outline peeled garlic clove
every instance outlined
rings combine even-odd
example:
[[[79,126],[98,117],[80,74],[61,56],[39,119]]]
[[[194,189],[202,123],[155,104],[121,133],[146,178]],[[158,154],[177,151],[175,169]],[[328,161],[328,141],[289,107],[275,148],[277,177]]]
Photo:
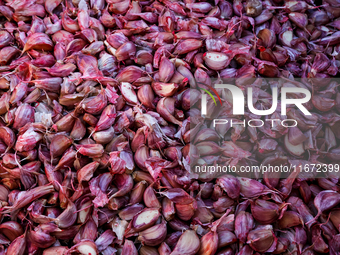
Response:
[[[176,245],[171,255],[182,255],[184,254],[189,255],[193,255],[197,253],[199,251],[200,247],[200,241],[195,231],[191,230],[186,230],[181,236]]]
[[[291,43],[293,39],[294,35],[292,30],[287,30],[285,31],[280,34],[279,35],[279,39],[284,46],[286,46],[291,47]]]

